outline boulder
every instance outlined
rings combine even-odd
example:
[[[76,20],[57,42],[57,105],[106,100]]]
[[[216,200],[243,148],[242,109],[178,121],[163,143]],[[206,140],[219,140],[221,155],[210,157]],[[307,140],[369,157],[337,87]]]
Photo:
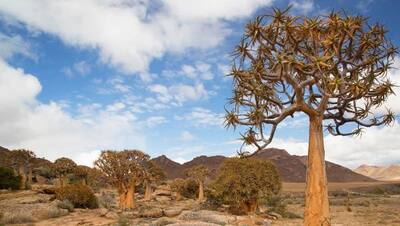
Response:
[[[113,219],[117,219],[119,216],[117,213],[110,211],[105,215],[106,218]]]
[[[171,198],[167,196],[156,196],[155,199],[156,201],[161,202],[171,201]]]
[[[171,190],[167,189],[159,188],[157,188],[153,193],[152,195],[155,196],[171,196]]]
[[[108,209],[104,208],[99,208],[97,211],[100,216],[102,217],[106,216],[106,214],[110,211]]]
[[[163,210],[160,208],[156,207],[152,207],[150,208],[144,208],[140,210],[139,211],[139,216],[145,218],[158,218],[163,216]]]
[[[187,221],[183,222],[179,222],[171,224],[168,224],[168,226],[220,226],[220,224],[208,223],[209,222],[193,221]]]
[[[190,221],[198,221],[216,224],[219,225],[225,225],[233,223],[236,219],[234,216],[214,211],[205,210],[201,210],[199,211],[184,211],[180,214],[178,218],[179,220]]]
[[[182,208],[172,207],[173,208],[165,209],[164,211],[164,215],[168,217],[174,217],[179,215],[183,211]]]

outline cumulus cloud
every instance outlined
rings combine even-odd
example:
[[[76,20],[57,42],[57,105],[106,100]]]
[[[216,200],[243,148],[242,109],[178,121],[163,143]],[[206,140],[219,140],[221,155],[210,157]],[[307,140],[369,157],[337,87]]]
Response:
[[[223,119],[224,115],[219,113],[212,112],[211,110],[199,107],[196,107],[189,113],[182,116],[176,116],[175,118],[178,120],[185,120],[191,122],[193,125],[198,126],[221,126],[222,128],[223,123]]]
[[[69,157],[81,164],[91,164],[92,157],[88,159],[84,156],[92,156],[100,150],[105,149],[140,148],[144,148],[145,144],[144,138],[138,130],[135,116],[130,112],[125,110],[125,106],[121,102],[105,106],[98,104],[83,105],[79,107],[77,115],[72,116],[63,109],[64,104],[55,102],[45,103],[40,102],[37,97],[42,88],[40,83],[36,77],[26,73],[21,69],[14,68],[0,59],[0,107],[0,138],[0,143],[9,148],[27,148],[35,151],[38,156],[43,156],[51,160],[63,156]]]
[[[145,1],[108,0],[60,1],[44,0],[40,1],[28,0],[9,2],[0,0],[0,10],[6,17],[24,24],[27,28],[55,35],[68,45],[76,46],[81,48],[98,50],[100,60],[117,68],[126,73],[146,72],[151,61],[155,58],[161,58],[166,52],[173,53],[182,52],[189,48],[203,49],[213,47],[220,43],[231,31],[229,27],[229,20],[235,20],[251,15],[258,7],[270,5],[271,1],[265,0],[243,0],[231,1],[227,0],[185,1],[168,0],[164,1]]]
[[[160,84],[154,84],[149,87],[150,91],[156,94],[156,97],[159,102],[166,104],[178,106],[187,101],[192,101],[209,98],[208,97],[209,94],[202,83],[198,83],[194,85],[179,84],[167,86]]]
[[[37,58],[36,54],[32,52],[30,44],[25,40],[23,40],[21,36],[17,35],[9,36],[4,34],[0,32],[0,58],[5,59],[7,59],[11,57],[16,54],[20,54],[31,59],[36,60]]]
[[[183,133],[182,131],[181,138],[183,141],[190,141],[196,138],[195,137],[192,133],[191,133],[188,131],[184,131]]]

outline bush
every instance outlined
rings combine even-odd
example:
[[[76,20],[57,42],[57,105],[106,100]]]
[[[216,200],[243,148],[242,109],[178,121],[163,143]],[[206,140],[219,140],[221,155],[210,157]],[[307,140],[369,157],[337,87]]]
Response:
[[[56,198],[61,201],[65,200],[69,200],[74,206],[76,208],[88,208],[92,209],[94,208],[98,208],[98,201],[91,188],[85,185],[79,184],[72,184],[56,189]]]
[[[227,204],[231,206],[233,211],[243,209],[246,213],[253,212],[257,209],[258,204],[261,199],[269,196],[278,194],[281,189],[281,183],[279,175],[274,165],[268,161],[249,158],[230,158],[225,160],[220,168],[217,176],[215,180],[210,186],[212,191],[208,194],[212,197],[207,199],[211,201],[223,204]]]
[[[115,198],[114,194],[110,193],[108,193],[102,192],[99,198],[100,205],[105,208],[109,210],[114,206],[115,202]]]
[[[65,209],[69,211],[67,212],[73,212],[74,210],[74,204],[70,202],[67,198],[66,200],[64,200],[61,202],[57,204],[57,207],[61,209]]]
[[[268,206],[268,213],[274,212],[279,214],[280,215],[285,218],[300,218],[302,217],[294,213],[287,211],[285,202],[284,201],[280,195],[272,195],[263,199],[264,204]]]
[[[10,189],[15,190],[19,189],[20,182],[21,180],[21,176],[14,176],[14,172],[12,169],[4,167],[0,167],[0,189]]]

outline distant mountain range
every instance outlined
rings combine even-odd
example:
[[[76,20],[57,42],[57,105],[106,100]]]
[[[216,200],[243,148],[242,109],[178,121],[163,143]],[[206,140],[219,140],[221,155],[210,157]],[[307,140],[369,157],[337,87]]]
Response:
[[[269,160],[275,164],[284,182],[306,182],[306,168],[307,156],[302,156],[290,155],[286,150],[273,148],[268,148],[257,153],[254,158]],[[209,168],[211,172],[211,177],[215,176],[220,165],[226,158],[225,156],[199,156],[188,162],[181,164],[173,161],[164,155],[163,155],[153,159],[165,172],[169,179],[180,178],[185,178],[185,170],[197,165],[202,164]],[[363,175],[357,173],[347,168],[331,162],[326,161],[326,165],[328,181],[333,182],[363,182],[375,181],[375,180]]]
[[[355,169],[354,171],[358,173],[380,181],[400,181],[400,164],[396,165],[384,166],[382,166],[362,165]]]

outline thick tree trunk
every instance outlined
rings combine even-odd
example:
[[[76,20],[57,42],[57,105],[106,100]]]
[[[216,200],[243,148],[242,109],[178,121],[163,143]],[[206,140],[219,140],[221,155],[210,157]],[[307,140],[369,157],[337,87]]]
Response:
[[[19,169],[19,174],[21,177],[21,179],[19,189],[22,190],[26,188],[26,182],[27,178],[25,173],[24,166],[20,166]]]
[[[148,182],[145,183],[145,188],[144,201],[150,201],[151,199],[152,191],[151,184]]]
[[[32,176],[33,178],[32,173],[32,169],[33,168],[29,167],[28,178],[28,183],[30,187],[32,184]]]
[[[119,205],[120,209],[124,210],[127,209],[133,209],[135,206],[134,196],[135,192],[135,188],[134,184],[128,186],[128,188],[122,187],[119,190]]]
[[[198,200],[199,202],[203,202],[204,200],[204,182],[200,181],[199,184],[199,189]]]
[[[247,214],[253,214],[257,211],[258,205],[256,200],[252,200],[245,202],[243,205],[243,207]]]
[[[176,192],[176,201],[180,201],[182,198],[181,194],[178,192]]]
[[[325,163],[325,156],[322,126],[322,119],[318,117],[310,117],[309,140],[308,156],[307,167],[307,173],[306,194],[305,207],[304,226],[329,226],[330,224],[329,203],[328,198],[327,181]]]

